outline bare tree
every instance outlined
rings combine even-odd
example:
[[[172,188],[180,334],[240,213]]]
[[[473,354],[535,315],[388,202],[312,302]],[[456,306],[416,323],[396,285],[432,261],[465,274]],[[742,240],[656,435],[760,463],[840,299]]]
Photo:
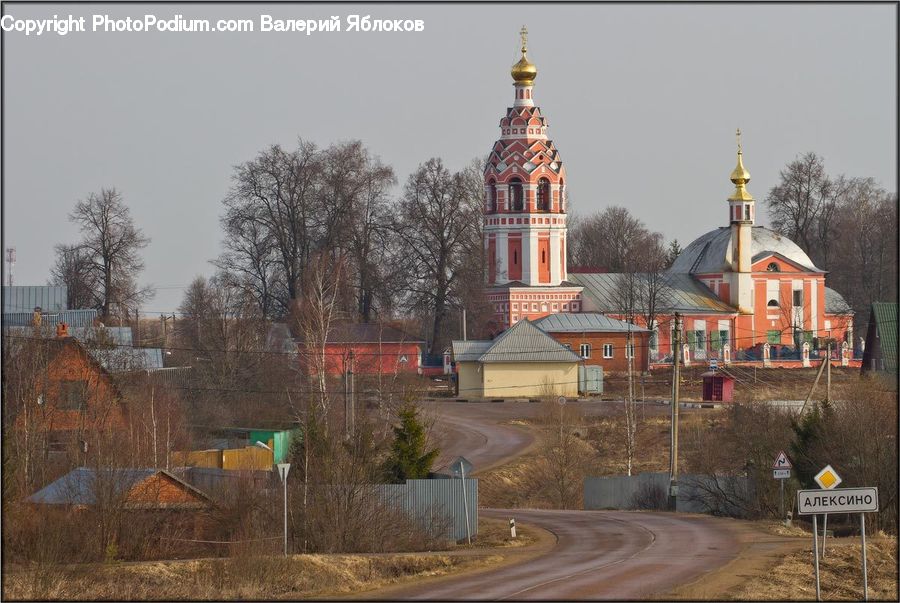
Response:
[[[99,288],[89,251],[79,245],[66,245],[60,244],[55,246],[56,262],[51,268],[51,284],[67,286],[67,308],[90,308],[98,306],[100,302],[98,295]]]
[[[420,166],[407,180],[394,229],[403,244],[403,257],[399,258],[409,279],[406,286],[407,306],[430,319],[430,354],[438,354],[443,350],[448,340],[446,328],[451,305],[455,303],[454,293],[466,261],[462,244],[470,233],[471,216],[467,211],[461,176],[451,174],[439,159],[433,158]]]
[[[827,230],[820,227],[819,222],[827,208],[833,201],[835,185],[825,172],[823,159],[812,152],[808,152],[786,166],[780,173],[780,182],[770,190],[766,200],[769,215],[774,228],[800,245],[807,254],[815,255],[816,244],[823,242],[818,238],[819,233],[825,233],[825,243],[828,242]]]
[[[77,202],[69,218],[78,225],[83,236],[82,242],[75,246],[56,248],[61,261],[54,272],[54,278],[74,288],[79,298],[83,299],[85,287],[92,287],[95,306],[104,317],[109,316],[113,304],[119,309],[135,306],[152,295],[152,288],[139,288],[135,279],[144,266],[138,252],[151,241],[135,225],[121,194],[115,189],[104,189],[97,193],[90,193],[86,199]]]
[[[602,269],[612,272],[623,272],[650,236],[662,236],[652,234],[640,220],[631,215],[627,208],[616,206],[605,208],[602,212],[579,218],[569,230],[570,234],[568,244],[571,250],[571,258],[574,266]]]

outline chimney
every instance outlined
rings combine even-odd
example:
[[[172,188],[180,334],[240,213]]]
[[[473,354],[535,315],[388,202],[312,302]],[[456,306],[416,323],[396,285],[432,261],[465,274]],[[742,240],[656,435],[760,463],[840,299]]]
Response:
[[[68,324],[63,322],[57,323],[57,338],[65,338],[69,337],[68,328]]]
[[[32,325],[35,327],[41,327],[42,322],[42,318],[41,307],[37,306],[33,309],[33,314]]]

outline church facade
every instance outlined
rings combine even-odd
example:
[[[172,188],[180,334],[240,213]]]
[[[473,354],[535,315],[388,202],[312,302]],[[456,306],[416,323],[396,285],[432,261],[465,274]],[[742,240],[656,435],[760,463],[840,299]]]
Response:
[[[627,313],[621,302],[626,275],[568,270],[566,260],[567,213],[566,172],[558,150],[548,135],[547,119],[534,102],[533,91],[537,70],[527,57],[526,33],[523,27],[521,58],[511,69],[515,98],[500,123],[500,138],[494,143],[485,170],[484,241],[487,260],[486,295],[494,310],[495,331],[501,331],[525,318],[532,320],[558,313],[600,312],[619,319],[634,314],[634,323],[651,330],[650,358],[656,362],[671,362],[674,352],[674,314],[680,313],[685,360],[734,359],[762,359],[763,349],[775,360],[784,349],[799,359],[804,347],[813,353],[828,340],[836,340],[833,352],[840,359],[842,342],[852,342],[852,312],[839,293],[825,286],[825,271],[817,267],[797,244],[756,222],[755,200],[746,187],[751,177],[744,165],[738,130],[737,165],[729,177],[735,189],[722,206],[724,225],[693,240],[665,273],[656,275],[628,275],[630,286],[654,291],[652,295],[637,295],[638,299],[654,298],[653,312],[638,304]]]

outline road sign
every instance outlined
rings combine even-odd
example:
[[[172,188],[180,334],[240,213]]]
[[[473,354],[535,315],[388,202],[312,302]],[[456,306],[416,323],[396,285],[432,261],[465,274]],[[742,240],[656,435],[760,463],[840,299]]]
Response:
[[[564,406],[565,405],[567,401],[565,396],[560,396],[557,401],[560,406]]]
[[[819,486],[824,489],[832,489],[839,485],[843,480],[829,464],[817,474],[814,479]]]
[[[290,467],[290,463],[278,463],[277,466],[280,478],[282,481],[286,480]]]
[[[402,363],[407,363],[408,361],[408,359],[406,355],[401,355],[399,358],[399,362]]]
[[[798,508],[798,514],[805,515],[828,513],[856,513],[875,512],[879,511],[878,492],[877,487],[862,487],[860,488],[848,488],[825,492],[821,490],[801,490],[797,492]]]
[[[786,455],[784,451],[780,451],[775,460],[772,467],[774,469],[791,469],[792,465]]]
[[[791,476],[791,469],[773,469],[773,475],[774,479],[789,479]]]
[[[709,368],[714,371],[718,368],[718,363],[717,359],[710,359],[709,362]]]
[[[472,463],[468,461],[465,457],[460,456],[455,459],[449,466],[452,472],[457,475],[470,475],[473,467]]]

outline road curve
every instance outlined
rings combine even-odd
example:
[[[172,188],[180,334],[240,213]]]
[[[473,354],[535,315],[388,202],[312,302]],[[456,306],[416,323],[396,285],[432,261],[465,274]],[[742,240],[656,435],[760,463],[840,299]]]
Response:
[[[669,591],[729,562],[739,551],[739,543],[730,531],[721,527],[714,518],[658,513],[643,513],[588,511],[483,510],[482,515],[503,519],[514,516],[519,523],[538,525],[556,535],[557,543],[548,553],[518,564],[469,575],[462,575],[390,591],[389,598],[395,600],[602,600],[643,599]]]
[[[556,535],[556,545],[544,553],[521,562],[483,571],[421,582],[388,591],[390,600],[593,600],[644,599],[670,591],[724,565],[736,557],[741,547],[738,536],[724,521],[707,516],[647,512],[480,509],[481,516],[507,519],[514,516],[519,524],[532,524]],[[497,466],[526,451],[534,441],[532,435],[509,424],[511,419],[536,414],[537,407],[520,403],[486,404],[437,403],[426,406],[434,421],[435,440],[442,449],[439,466],[462,454],[472,462],[477,472]]]
[[[441,451],[434,466],[437,471],[445,470],[448,464],[461,455],[472,463],[477,473],[500,465],[528,449],[534,441],[533,435],[526,430],[507,423],[521,413],[523,403],[484,404],[472,404],[448,402],[421,404],[428,418],[433,419],[432,438]]]

